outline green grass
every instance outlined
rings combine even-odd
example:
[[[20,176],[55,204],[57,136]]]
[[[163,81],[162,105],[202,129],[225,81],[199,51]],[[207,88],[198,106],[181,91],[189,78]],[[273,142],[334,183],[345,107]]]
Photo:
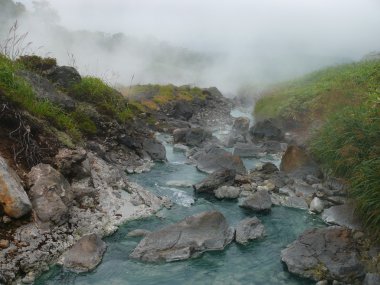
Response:
[[[152,110],[157,110],[162,106],[176,100],[185,101],[189,102],[197,99],[200,100],[205,100],[206,96],[204,92],[199,87],[182,86],[178,87],[170,84],[166,85],[149,84],[147,85],[136,85],[129,88],[121,88],[121,92],[133,101],[137,101],[144,107],[145,111]]]
[[[275,86],[261,99],[257,103],[254,111],[258,118],[294,119],[309,126],[316,120],[323,122],[322,126],[313,133],[308,142],[311,152],[327,171],[346,180],[350,186],[349,194],[357,204],[357,213],[361,216],[365,226],[376,239],[380,239],[380,61],[366,61],[329,68],[310,74],[302,78],[290,82]]]
[[[33,90],[27,82],[15,73],[23,66],[15,62],[0,54],[0,88],[8,100],[16,104],[26,110],[33,115],[39,118],[47,120],[53,123],[54,126],[61,130],[63,130],[70,134],[70,136],[76,140],[80,139],[81,135],[74,122],[70,116],[57,106],[46,100],[39,100],[37,99]]]

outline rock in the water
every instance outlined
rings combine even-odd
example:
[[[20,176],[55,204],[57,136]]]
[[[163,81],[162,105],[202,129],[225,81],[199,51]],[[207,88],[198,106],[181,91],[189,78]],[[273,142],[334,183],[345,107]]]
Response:
[[[267,191],[263,190],[261,190],[256,192],[251,196],[241,200],[239,206],[245,208],[249,209],[255,212],[263,212],[270,211],[271,209],[272,203],[270,195]]]
[[[265,233],[264,225],[261,222],[257,217],[252,217],[254,218],[247,218],[239,222],[236,228],[236,232],[235,239],[237,243],[244,244],[248,242],[250,240],[254,240],[263,237]]]
[[[152,232],[151,231],[143,229],[136,229],[131,231],[126,235],[129,237],[144,237],[148,234]]]
[[[143,150],[153,159],[151,160],[160,161],[165,161],[166,159],[166,150],[163,144],[160,142],[154,139],[145,139],[143,142]]]
[[[212,138],[212,133],[201,128],[180,128],[182,129],[177,129],[173,131],[173,139],[174,143],[181,143],[191,147],[196,146],[200,146],[207,140]]]
[[[242,157],[251,157],[260,158],[262,155],[263,157],[263,149],[260,147],[254,144],[250,143],[236,143],[236,144],[234,147],[233,155],[239,156]]]
[[[308,209],[308,205],[304,198],[295,196],[286,197],[286,199],[280,204],[283,206],[293,208],[301,209],[305,210]]]
[[[235,199],[239,197],[241,190],[240,188],[231,186],[222,186],[215,190],[214,191],[215,197],[219,199]]]
[[[259,171],[265,174],[271,174],[275,172],[277,172],[280,170],[277,167],[277,166],[270,162],[267,162],[263,164],[261,170]]]
[[[350,230],[338,227],[330,227],[328,228],[312,229],[305,232],[295,241],[289,245],[281,253],[282,261],[286,263],[289,271],[300,276],[317,280],[336,280],[346,282],[350,282],[353,280],[359,279],[364,275],[363,266],[360,262],[355,242],[352,238]]]
[[[228,138],[226,144],[227,147],[231,147],[237,142],[247,142],[247,138],[248,134],[250,120],[246,117],[240,117],[236,118],[233,124],[232,129]]]
[[[186,259],[198,256],[203,252],[213,250],[221,250],[232,241],[234,234],[234,229],[229,226],[225,218],[220,212],[214,211],[200,213],[189,217],[175,224],[170,225],[149,234],[139,243],[130,256],[130,257],[150,262],[165,261],[167,262]]]
[[[200,182],[194,185],[195,190],[199,193],[212,193],[212,191],[223,185],[232,185],[234,181],[236,175],[236,171],[235,170],[227,169],[223,169],[214,172],[208,176]]]
[[[380,274],[374,273],[367,273],[364,279],[363,284],[364,285],[379,285],[380,283]]]
[[[66,268],[71,270],[75,272],[87,272],[95,268],[101,261],[104,253],[106,249],[106,244],[98,235],[94,234],[91,234],[84,236],[74,244],[74,246],[64,253],[60,261],[61,264]]]
[[[81,77],[77,70],[75,68],[68,66],[61,66],[59,67],[55,67],[51,70],[47,76],[52,81],[58,86],[66,89],[77,83],[81,82]]]
[[[273,122],[269,120],[263,120],[265,121],[257,122],[250,130],[250,134],[256,139],[261,139],[274,140],[279,141],[284,139],[284,136],[281,130],[273,124]]]
[[[346,204],[335,206],[333,206],[329,208],[324,210],[322,214],[322,218],[326,223],[338,225],[347,227],[353,229],[361,229],[361,224],[359,219],[355,214],[354,207],[352,203],[346,203]]]
[[[70,185],[66,179],[56,170],[47,164],[40,164],[34,166],[28,174],[29,184],[31,188],[29,192],[33,208],[34,211],[38,220],[43,223],[51,223],[57,225],[61,225],[67,221],[70,207],[74,196]]]
[[[5,160],[0,156],[0,206],[2,206],[4,212],[9,216],[13,218],[19,218],[24,215],[31,211],[32,206],[27,194],[21,184],[21,180],[14,171],[10,168]]]
[[[240,157],[232,155],[231,153],[219,147],[215,146],[210,146],[212,147],[207,148],[196,155],[197,169],[204,172],[209,173],[222,169],[233,169],[239,174],[245,174],[246,170],[243,162]]]
[[[318,197],[314,197],[310,204],[310,206],[309,210],[312,212],[317,213],[321,213],[323,211],[324,207],[323,201],[319,198]]]

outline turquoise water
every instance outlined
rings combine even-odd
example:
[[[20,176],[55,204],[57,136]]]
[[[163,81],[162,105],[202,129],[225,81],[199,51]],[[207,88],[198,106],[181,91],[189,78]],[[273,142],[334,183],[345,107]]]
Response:
[[[130,259],[129,255],[137,245],[140,239],[127,237],[129,231],[139,228],[154,230],[178,221],[187,216],[207,210],[217,210],[223,213],[232,226],[242,219],[254,215],[249,212],[238,207],[237,201],[221,201],[199,197],[194,197],[192,189],[186,184],[198,182],[206,175],[197,171],[194,166],[186,164],[184,153],[173,151],[169,143],[166,143],[169,162],[156,165],[151,172],[137,175],[131,175],[130,179],[139,183],[157,194],[169,196],[175,203],[171,210],[164,209],[155,217],[130,222],[121,227],[115,234],[105,239],[108,247],[102,262],[93,272],[84,274],[77,274],[66,271],[57,265],[39,279],[35,284],[106,284],[111,285],[128,284],[132,285],[169,284],[269,284],[277,285],[284,284],[315,284],[308,280],[296,278],[285,270],[280,260],[280,251],[307,228],[324,226],[318,217],[310,215],[305,211],[281,207],[274,207],[269,215],[257,215],[262,221],[266,228],[267,235],[264,239],[252,242],[245,246],[232,243],[224,251],[204,253],[201,257],[184,261],[169,263],[149,264]],[[250,161],[253,165],[259,161]],[[171,186],[174,180],[177,186]]]

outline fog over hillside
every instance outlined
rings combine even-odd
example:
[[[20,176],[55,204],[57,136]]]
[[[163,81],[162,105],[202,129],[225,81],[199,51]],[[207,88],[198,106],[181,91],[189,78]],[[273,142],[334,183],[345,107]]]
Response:
[[[1,7],[0,18],[1,22],[0,33],[2,40],[15,18],[19,20],[20,32],[28,32],[28,38],[33,44],[32,51],[38,54],[57,57],[60,64],[75,64],[82,73],[100,76],[107,80],[124,84],[153,83],[193,84],[203,86],[216,86],[227,93],[234,93],[244,86],[261,86],[269,83],[291,78],[324,66],[360,59],[363,55],[380,49],[380,0],[314,0],[310,1],[292,0],[236,0],[232,1],[200,0],[109,0],[105,1],[79,0],[20,1],[27,9],[9,9],[11,0],[0,0]]]

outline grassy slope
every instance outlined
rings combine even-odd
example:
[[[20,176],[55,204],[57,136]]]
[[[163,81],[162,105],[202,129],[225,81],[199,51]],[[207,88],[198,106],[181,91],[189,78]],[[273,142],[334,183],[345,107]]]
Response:
[[[350,193],[357,203],[358,212],[363,218],[367,227],[375,236],[380,237],[380,61],[366,61],[333,67],[318,71],[296,80],[276,86],[257,102],[255,109],[255,113],[258,118],[267,118],[294,119],[309,126],[316,120],[323,122],[322,126],[312,134],[309,144],[310,150],[326,169],[336,175],[346,179],[351,184]]]

